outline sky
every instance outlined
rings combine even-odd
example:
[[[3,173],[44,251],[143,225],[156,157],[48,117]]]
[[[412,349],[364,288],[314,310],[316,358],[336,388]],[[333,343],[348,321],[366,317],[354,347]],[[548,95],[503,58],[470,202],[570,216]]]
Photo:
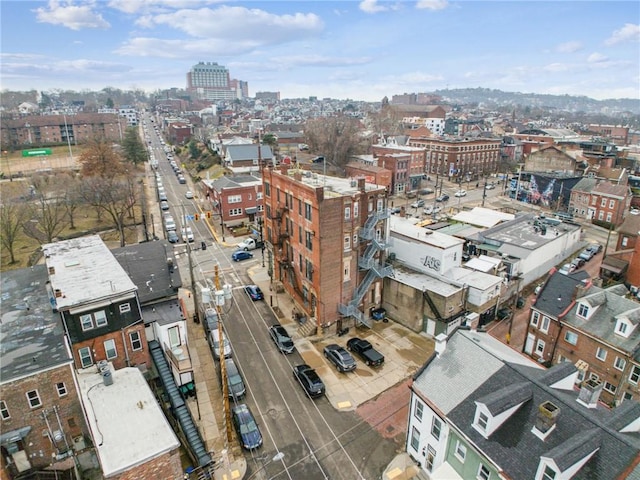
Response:
[[[228,68],[231,78],[248,82],[250,97],[257,92],[280,92],[282,99],[311,97],[377,101],[395,94],[427,92],[439,89],[472,88],[481,87],[513,92],[582,95],[597,99],[618,98],[640,98],[640,3],[633,1],[565,1],[512,0],[508,1],[452,0],[385,1],[379,0],[308,1],[130,0],[50,0],[46,1],[0,0],[0,90],[101,90],[106,87],[152,91],[174,87],[186,88],[186,74],[197,62],[215,62]]]

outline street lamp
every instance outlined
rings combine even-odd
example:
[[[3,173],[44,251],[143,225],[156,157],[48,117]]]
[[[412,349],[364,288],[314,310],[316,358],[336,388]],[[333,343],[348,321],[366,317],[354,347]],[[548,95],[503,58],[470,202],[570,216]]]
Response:
[[[261,471],[265,468],[271,463],[280,461],[284,458],[285,454],[282,452],[278,452],[273,456],[271,460],[265,463],[257,470],[246,479],[249,480],[253,478]]]

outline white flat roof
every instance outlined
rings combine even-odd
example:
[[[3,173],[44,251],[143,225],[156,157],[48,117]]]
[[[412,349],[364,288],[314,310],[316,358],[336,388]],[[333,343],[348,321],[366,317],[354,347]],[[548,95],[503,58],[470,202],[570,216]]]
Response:
[[[462,211],[452,217],[453,220],[464,223],[467,223],[475,226],[489,228],[494,226],[502,222],[515,219],[515,215],[494,210],[482,207],[475,207],[470,211]]]
[[[463,244],[463,240],[458,238],[422,227],[417,226],[413,222],[414,219],[394,215],[389,218],[391,237],[395,233],[408,237],[416,241],[444,249],[454,247]]]
[[[462,267],[453,267],[444,273],[444,276],[458,282],[468,285],[469,287],[484,291],[501,283],[502,279],[501,277],[478,271]]]
[[[47,244],[42,246],[45,257],[45,262],[49,270],[52,291],[60,290],[61,296],[56,298],[57,309],[64,309],[80,305],[86,304],[135,292],[137,288],[128,275],[102,240],[98,235],[95,235]]]
[[[179,447],[179,442],[163,413],[141,372],[136,367],[129,367],[116,370],[111,369],[113,384],[106,386],[96,367],[91,367],[77,372],[82,401],[84,405],[104,476],[107,477],[121,473]]]
[[[395,265],[393,279],[403,284],[413,287],[414,289],[431,292],[435,293],[444,297],[449,297],[460,291],[463,287],[457,286],[447,282],[446,279],[440,279],[401,265]]]

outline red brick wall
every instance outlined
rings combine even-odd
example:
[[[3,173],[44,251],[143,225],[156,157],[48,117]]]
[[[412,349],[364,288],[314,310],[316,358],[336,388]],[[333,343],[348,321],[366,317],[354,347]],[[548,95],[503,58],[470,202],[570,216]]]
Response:
[[[109,477],[110,480],[179,480],[183,479],[183,475],[180,457],[179,450],[175,449],[127,471],[119,475],[115,476]]]
[[[105,335],[74,344],[72,348],[76,367],[78,369],[82,368],[79,353],[80,348],[89,347],[92,349],[92,355],[94,364],[101,360],[107,360],[104,346],[104,342],[110,339],[115,341],[117,357],[113,359],[108,360],[113,363],[114,368],[118,369],[129,366],[135,366],[145,364],[150,367],[150,355],[145,335],[144,324],[141,323],[128,328],[124,332],[124,339],[125,343],[123,343],[123,332],[119,331],[109,333]],[[133,351],[131,346],[129,334],[136,330],[139,334],[142,346],[142,350]],[[127,354],[129,361],[127,365]]]
[[[82,434],[89,438],[78,394],[75,386],[71,365],[65,365],[2,385],[1,399],[5,402],[10,415],[9,419],[1,421],[0,429],[5,432],[31,425],[31,430],[22,441],[23,448],[26,452],[32,467],[37,468],[48,466],[51,462],[52,454],[58,453],[48,436],[45,415],[53,432],[63,430],[70,448],[73,444],[73,438]],[[25,393],[36,389],[42,405],[32,409]],[[59,396],[56,383],[64,383],[67,393],[63,396]],[[62,450],[66,450],[66,444],[62,440],[58,445]],[[60,424],[59,424],[53,407],[57,407]]]

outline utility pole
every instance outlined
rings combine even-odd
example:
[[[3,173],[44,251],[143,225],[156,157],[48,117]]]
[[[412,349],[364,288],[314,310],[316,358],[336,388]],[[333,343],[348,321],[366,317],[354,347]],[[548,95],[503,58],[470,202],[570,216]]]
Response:
[[[193,319],[195,323],[200,323],[199,318],[197,294],[197,290],[195,280],[193,263],[191,245],[187,238],[186,244],[187,246],[187,252],[189,264],[190,279],[194,305],[195,305],[194,311],[194,315]],[[185,235],[186,233],[186,225],[187,217],[186,217],[184,204],[181,204],[182,214],[182,228],[185,229]]]
[[[230,446],[233,440],[232,434],[231,416],[229,400],[229,396],[225,358],[224,349],[224,338],[223,329],[222,312],[217,298],[217,294],[220,290],[219,267],[216,263],[214,270],[214,279],[216,291],[215,293],[216,299],[216,308],[218,315],[218,337],[220,355],[219,356],[223,399],[223,403],[225,423],[227,438],[227,442]]]
[[[486,206],[485,205],[485,201],[487,194],[486,195],[487,184],[487,180],[485,179],[483,190],[482,201],[482,207]]]

